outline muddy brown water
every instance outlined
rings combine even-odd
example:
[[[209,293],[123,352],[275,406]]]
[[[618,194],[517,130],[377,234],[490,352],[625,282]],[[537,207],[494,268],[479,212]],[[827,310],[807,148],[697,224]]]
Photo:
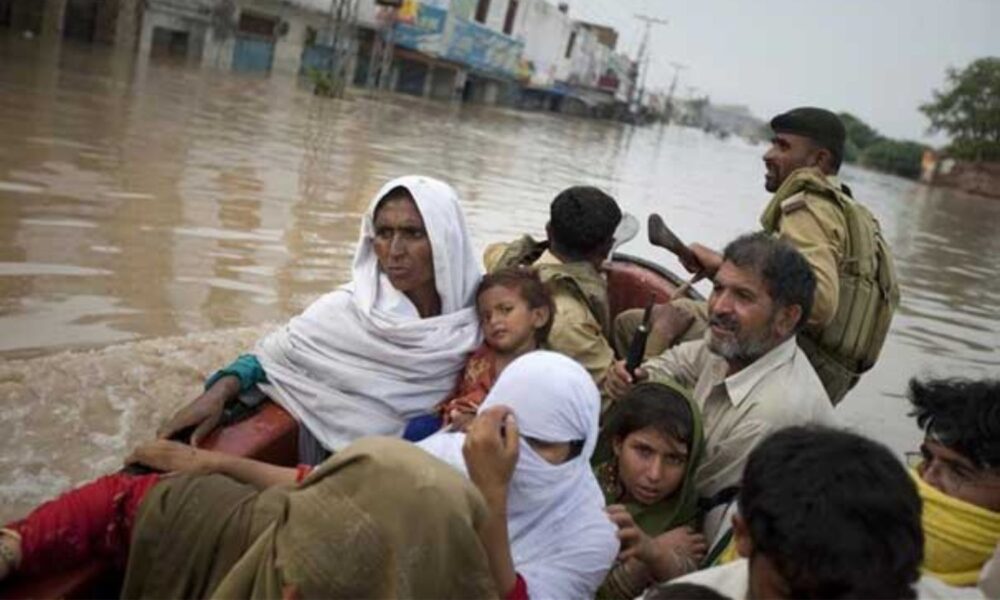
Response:
[[[356,92],[343,102],[316,98],[287,77],[260,78],[166,64],[137,64],[100,48],[0,37],[0,520],[16,516],[32,504],[117,466],[132,445],[150,436],[157,423],[198,392],[203,376],[251,346],[256,338],[347,278],[361,211],[383,181],[402,174],[423,173],[448,180],[461,194],[476,246],[543,229],[549,200],[563,186],[584,183],[602,186],[641,219],[654,210],[663,214],[679,236],[717,246],[752,228],[765,201],[761,148],[680,128],[643,128],[502,109],[453,106],[400,97],[372,98]],[[881,361],[838,410],[846,424],[905,452],[920,439],[902,396],[907,379],[916,374],[995,376],[1000,372],[1000,236],[1000,202],[935,189],[848,167],[843,177],[880,218],[894,250],[902,281],[903,301]],[[638,240],[622,250],[677,267],[665,253]]]

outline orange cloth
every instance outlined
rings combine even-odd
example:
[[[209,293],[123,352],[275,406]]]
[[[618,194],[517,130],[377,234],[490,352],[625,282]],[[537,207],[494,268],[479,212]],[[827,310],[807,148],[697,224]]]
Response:
[[[469,358],[466,363],[455,390],[440,404],[438,409],[446,426],[451,422],[450,413],[455,410],[474,414],[485,399],[496,378],[496,352],[484,342]]]

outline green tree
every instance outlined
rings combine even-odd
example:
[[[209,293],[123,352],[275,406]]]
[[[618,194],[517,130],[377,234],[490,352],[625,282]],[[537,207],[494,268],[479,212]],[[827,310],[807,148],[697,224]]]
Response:
[[[860,153],[859,160],[861,165],[881,171],[913,179],[919,178],[921,171],[921,163],[925,146],[916,142],[887,139],[883,138],[871,144]]]
[[[930,132],[944,131],[951,136],[952,140],[947,153],[956,158],[970,160],[1000,160],[1000,57],[987,57],[976,60],[962,70],[952,69],[947,70],[947,89],[933,92],[934,100],[919,108],[931,121]]]
[[[857,162],[862,152],[874,143],[884,139],[878,132],[856,116],[846,112],[841,112],[839,116],[844,124],[847,134],[845,145],[844,160],[849,163]]]

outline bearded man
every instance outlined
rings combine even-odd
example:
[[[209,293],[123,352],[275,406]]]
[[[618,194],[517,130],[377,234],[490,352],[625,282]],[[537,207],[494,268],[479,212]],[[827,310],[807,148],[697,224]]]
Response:
[[[711,541],[725,520],[721,508],[732,505],[747,458],[759,441],[775,430],[794,425],[835,423],[833,410],[823,386],[804,352],[796,345],[796,334],[808,321],[817,281],[807,260],[788,243],[762,232],[742,236],[726,246],[720,266],[713,276],[714,287],[708,300],[709,330],[703,339],[677,345],[648,360],[631,375],[620,361],[611,369],[605,385],[608,396],[614,400],[622,398],[637,380],[672,381],[693,389],[693,396],[703,416],[706,451],[696,475],[696,486],[706,511],[705,534]]]

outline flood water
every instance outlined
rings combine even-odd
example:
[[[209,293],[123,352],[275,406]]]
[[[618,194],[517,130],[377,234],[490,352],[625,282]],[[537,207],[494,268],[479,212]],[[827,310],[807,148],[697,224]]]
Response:
[[[419,172],[447,180],[460,192],[477,247],[526,232],[542,233],[549,201],[562,187],[584,183],[604,187],[641,220],[651,211],[662,212],[680,236],[717,246],[752,228],[765,201],[761,148],[680,128],[644,128],[501,109],[452,106],[403,97],[370,98],[358,92],[342,102],[316,98],[286,77],[256,78],[166,64],[135,65],[100,48],[0,38],[0,521],[18,515],[35,502],[116,467],[133,444],[150,436],[159,422],[199,392],[203,377],[252,345],[256,338],[347,278],[361,211],[384,180]],[[920,435],[905,414],[904,385],[915,374],[983,376],[1000,374],[1000,202],[925,187],[900,179],[848,168],[843,177],[880,219],[894,250],[904,298],[881,361],[838,410],[845,422],[902,452],[912,447]],[[677,267],[664,252],[637,241],[622,250]]]

